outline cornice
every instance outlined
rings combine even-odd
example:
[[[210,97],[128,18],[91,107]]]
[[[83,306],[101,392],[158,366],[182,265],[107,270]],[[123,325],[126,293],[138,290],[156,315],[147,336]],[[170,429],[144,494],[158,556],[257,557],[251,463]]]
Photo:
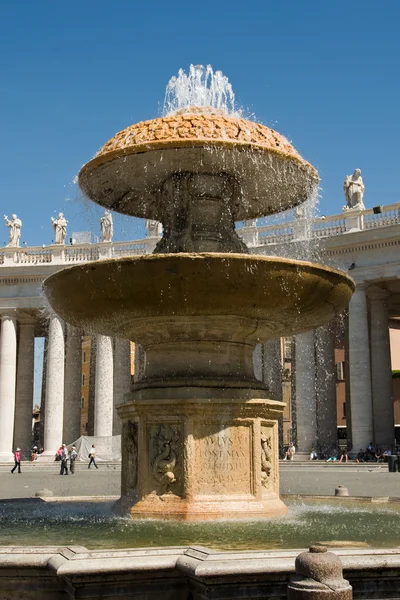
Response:
[[[335,248],[322,248],[320,253],[324,256],[333,256],[363,252],[374,250],[394,247],[400,245],[400,238],[395,238],[390,240],[379,240],[367,242],[356,244],[352,244]]]

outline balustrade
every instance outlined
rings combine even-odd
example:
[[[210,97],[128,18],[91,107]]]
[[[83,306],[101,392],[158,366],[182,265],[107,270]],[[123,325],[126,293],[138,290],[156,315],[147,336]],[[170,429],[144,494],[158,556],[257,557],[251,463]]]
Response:
[[[87,244],[79,244],[51,246],[46,247],[12,248],[6,247],[0,250],[0,267],[47,264],[57,265],[82,263],[94,261],[104,258],[118,258],[146,254],[153,251],[155,244],[154,238],[145,238],[133,241]],[[368,230],[400,224],[400,203],[391,205],[379,207],[380,213],[376,209],[368,209],[356,213],[348,211],[338,215],[317,218],[312,221],[310,231],[311,238],[323,238],[340,235],[352,230],[350,224],[359,216],[357,221],[359,229]],[[261,248],[264,246],[289,242],[295,239],[294,221],[288,223],[258,226],[245,226],[243,233],[254,230],[254,235],[248,241],[248,246]],[[241,236],[241,228],[237,231]]]

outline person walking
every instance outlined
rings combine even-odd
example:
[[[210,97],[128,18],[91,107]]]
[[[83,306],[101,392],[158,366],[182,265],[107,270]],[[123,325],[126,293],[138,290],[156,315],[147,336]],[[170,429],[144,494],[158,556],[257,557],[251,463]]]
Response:
[[[62,444],[61,460],[61,464],[60,475],[68,475],[68,465],[67,460],[68,462],[68,450],[65,444]]]
[[[11,470],[12,475],[17,467],[18,467],[18,473],[21,473],[21,452],[19,447],[17,447],[14,453],[14,458],[15,464],[13,468]]]
[[[98,467],[96,463],[96,449],[94,443],[90,449],[89,456],[90,459],[88,467],[90,469],[92,463],[94,465],[97,470]]]
[[[75,474],[75,461],[78,455],[76,451],[75,446],[72,446],[70,452],[69,456],[70,460],[70,472],[71,474]]]

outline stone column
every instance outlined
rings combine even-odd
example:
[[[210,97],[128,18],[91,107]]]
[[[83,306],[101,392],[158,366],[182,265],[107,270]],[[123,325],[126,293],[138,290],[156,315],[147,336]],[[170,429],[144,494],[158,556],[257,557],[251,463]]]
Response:
[[[360,448],[365,449],[373,438],[372,398],[371,385],[370,355],[367,304],[365,290],[363,285],[358,283],[349,305],[349,363],[350,385],[352,455],[357,455]]]
[[[94,436],[112,436],[113,405],[113,361],[112,338],[97,334],[96,352],[95,398],[94,417]]]
[[[45,408],[44,437],[44,451],[40,458],[51,460],[53,459],[58,448],[63,442],[62,436],[63,432],[64,387],[64,365],[65,359],[64,324],[61,318],[57,315],[53,314],[49,319],[48,339],[46,373],[46,389]]]
[[[64,409],[63,438],[64,443],[69,444],[78,439],[80,435],[81,392],[82,354],[82,348],[81,333],[79,329],[67,324],[66,354],[65,369],[65,386]]]
[[[116,337],[114,345],[114,370],[113,411],[113,420],[112,435],[120,435],[122,431],[122,426],[120,418],[115,407],[119,404],[123,403],[125,394],[129,392],[131,387],[131,358],[130,341],[125,339],[117,338]]]
[[[329,450],[337,447],[337,421],[336,398],[336,378],[334,348],[331,328],[329,324],[316,329],[316,387],[317,409],[317,424],[319,445],[321,450],[327,449]]]
[[[96,344],[96,335],[92,335],[90,339],[90,357],[89,380],[89,392],[88,396],[89,400],[88,407],[88,427],[86,435],[89,436],[94,436],[94,426],[95,404],[96,373],[96,359],[97,355]]]
[[[16,397],[14,435],[15,445],[20,447],[24,456],[29,457],[32,440],[32,419],[33,399],[34,377],[34,363],[35,323],[33,319],[25,318],[19,318],[19,335],[17,369]]]
[[[316,401],[315,376],[315,359],[314,336],[314,329],[305,333],[296,336],[295,356],[296,372],[296,410],[297,432],[297,442],[296,453],[306,454],[308,459],[311,448],[317,446],[317,424]]]
[[[276,400],[283,401],[282,376],[282,363],[281,338],[276,338],[270,340],[263,344],[263,351],[262,356],[263,360],[262,365],[262,380],[267,385],[270,392],[270,398]],[[283,413],[278,419],[278,433],[279,455],[283,456],[284,447],[283,440]]]
[[[377,287],[368,288],[368,296],[370,300],[371,350],[371,364],[372,388],[374,441],[381,447],[392,446],[395,438],[394,423],[394,413],[390,345],[387,300],[388,295],[386,291]]]
[[[136,343],[135,346],[134,372],[134,383],[140,382],[143,377],[145,369],[145,359],[146,361],[145,352],[142,346]]]
[[[8,311],[1,314],[0,353],[0,461],[13,461],[13,444],[14,422],[16,383],[16,361],[17,355],[16,320],[16,312],[13,308]]]
[[[282,368],[281,345],[281,341],[280,337],[275,339],[272,339],[263,344],[263,361],[262,380],[268,387],[272,399],[282,401]]]

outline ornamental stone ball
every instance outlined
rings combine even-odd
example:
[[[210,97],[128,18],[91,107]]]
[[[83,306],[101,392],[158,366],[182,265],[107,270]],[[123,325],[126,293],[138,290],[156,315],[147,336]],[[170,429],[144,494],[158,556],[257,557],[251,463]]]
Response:
[[[354,209],[360,210],[364,210],[365,208],[363,201],[364,189],[365,189],[361,175],[361,170],[356,168],[353,174],[346,176],[344,183],[344,191],[347,203],[343,208],[343,210]]]

